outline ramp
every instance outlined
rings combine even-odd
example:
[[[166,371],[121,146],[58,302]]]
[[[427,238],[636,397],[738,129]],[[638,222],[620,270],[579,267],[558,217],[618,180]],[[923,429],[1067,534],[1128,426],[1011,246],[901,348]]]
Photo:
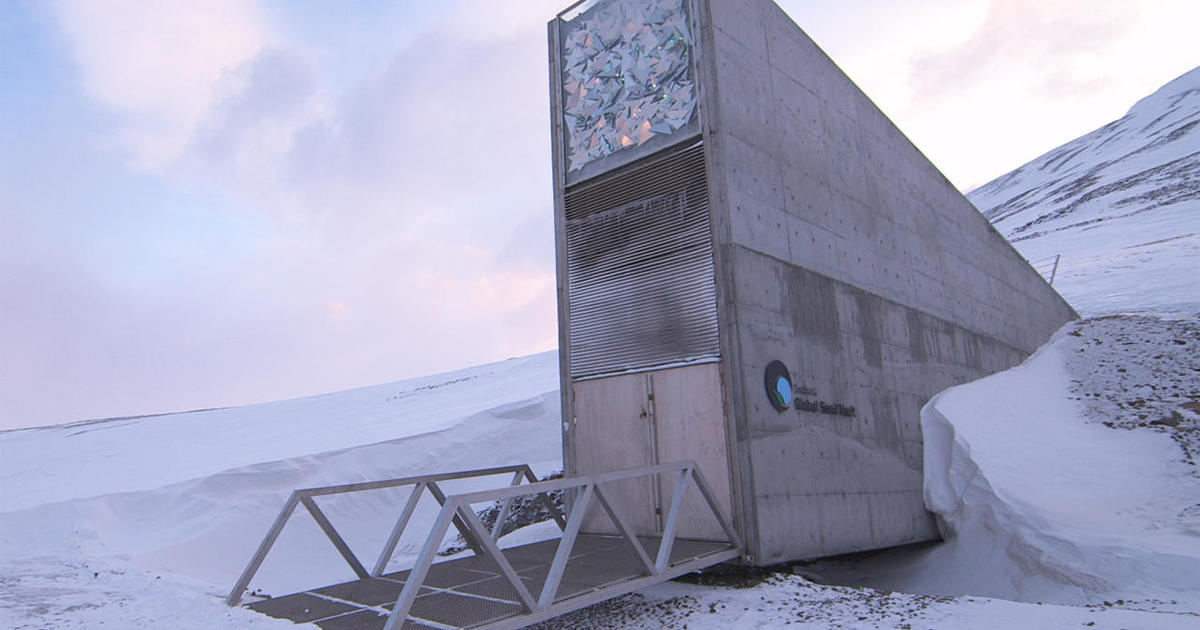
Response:
[[[360,579],[249,603],[247,607],[271,616],[319,626],[325,630],[398,630],[405,628],[517,629],[741,556],[742,545],[693,462],[674,463],[537,483],[528,466],[514,466],[295,491],[226,601],[235,606],[296,507],[303,504]],[[312,499],[316,496],[358,492],[413,484],[414,489],[372,571],[368,573]],[[612,486],[623,483],[657,482],[662,478],[675,484],[661,532],[649,535],[633,530],[627,506],[616,499]],[[501,549],[498,543],[504,518],[514,498],[531,495],[549,509],[561,531],[561,537]],[[423,491],[428,490],[442,507],[412,569],[383,573]],[[688,488],[693,486],[725,534],[726,540],[695,540],[675,537]],[[514,473],[508,487],[446,496],[436,482],[507,473]],[[451,525],[459,530],[472,554],[434,564],[437,552]],[[500,515],[491,531],[486,530],[473,506],[500,504]],[[553,505],[549,493],[564,490],[571,498],[566,515]],[[594,528],[603,514],[614,533],[583,533],[583,527]]]

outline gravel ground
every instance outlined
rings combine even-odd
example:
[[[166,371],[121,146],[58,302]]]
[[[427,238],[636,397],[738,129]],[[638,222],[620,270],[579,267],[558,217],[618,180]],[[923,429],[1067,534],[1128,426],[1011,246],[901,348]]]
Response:
[[[826,628],[878,627],[910,628],[913,622],[923,619],[923,611],[936,604],[953,602],[953,598],[940,598],[911,594],[893,593],[867,588],[827,586],[815,584],[781,567],[769,569],[723,565],[702,573],[685,577],[651,594],[636,593],[612,600],[530,627],[537,630],[597,630],[613,628],[652,628],[677,629],[719,626],[728,621],[741,620],[737,627],[773,627],[798,624]]]
[[[1076,322],[1068,333],[1073,346],[1067,366],[1073,377],[1073,398],[1081,402],[1089,419],[1119,430],[1146,430],[1168,434],[1180,445],[1183,459],[1200,475],[1200,317],[1185,319],[1167,319],[1138,315],[1113,315]]]

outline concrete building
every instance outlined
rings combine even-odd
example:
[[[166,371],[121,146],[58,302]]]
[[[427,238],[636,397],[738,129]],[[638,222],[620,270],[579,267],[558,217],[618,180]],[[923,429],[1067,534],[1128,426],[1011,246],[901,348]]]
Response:
[[[579,3],[549,23],[565,462],[567,476],[694,458],[719,495],[746,543],[747,561],[763,564],[899,545],[936,538],[935,524],[923,507],[920,407],[942,389],[1014,366],[1077,314],[821,50],[771,0],[600,0]],[[666,488],[638,482],[619,488],[620,500],[637,515],[636,530],[660,532]],[[717,537],[716,525],[698,518],[685,520],[680,536]]]

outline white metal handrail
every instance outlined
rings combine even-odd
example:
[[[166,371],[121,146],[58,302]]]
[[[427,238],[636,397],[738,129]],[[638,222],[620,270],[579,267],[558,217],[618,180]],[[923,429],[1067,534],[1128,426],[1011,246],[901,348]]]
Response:
[[[644,569],[643,577],[622,585],[624,591],[703,567],[694,561],[673,567],[670,562],[688,478],[692,480],[727,537],[729,547],[717,555],[718,561],[738,557],[742,548],[741,539],[722,512],[701,472],[691,460],[660,465],[532,483],[524,486],[465,493],[447,497],[430,534],[406,580],[383,630],[399,630],[406,620],[431,567],[438,548],[452,522],[461,521],[481,544],[484,552],[476,554],[491,559],[517,594],[525,614],[487,626],[491,628],[516,628],[618,595],[612,591],[594,594],[590,597],[576,597],[564,602],[555,600],[569,559],[591,501],[597,500],[622,537],[632,546]],[[541,497],[558,490],[572,490],[577,493],[543,586],[538,594],[531,593],[497,545],[495,537],[488,535],[471,504],[497,500],[509,501],[514,497],[536,493]],[[651,559],[644,546],[605,491],[605,483],[676,473],[674,492],[655,558]]]
[[[1048,284],[1053,285],[1062,255],[1056,254],[1036,261],[1030,261],[1030,265],[1041,275],[1047,280]]]
[[[421,498],[426,491],[445,509],[448,499],[437,482],[499,475],[509,473],[513,475],[509,488],[519,487],[523,479],[529,483],[523,489],[537,484],[538,480],[527,464],[425,475],[378,481],[320,487],[297,490],[292,493],[228,596],[226,603],[231,606],[238,604],[243,594],[298,506],[303,505],[355,574],[361,579],[382,575]],[[313,497],[360,492],[407,486],[414,487],[371,571],[367,570],[316,503]],[[483,555],[488,545],[494,546],[500,535],[514,496],[534,494],[562,529],[568,525],[546,491],[534,490],[496,498],[503,500],[499,514],[491,532],[487,532],[471,509],[453,516],[452,522],[476,555]],[[472,517],[464,517],[469,511]],[[441,527],[444,536],[446,527]]]

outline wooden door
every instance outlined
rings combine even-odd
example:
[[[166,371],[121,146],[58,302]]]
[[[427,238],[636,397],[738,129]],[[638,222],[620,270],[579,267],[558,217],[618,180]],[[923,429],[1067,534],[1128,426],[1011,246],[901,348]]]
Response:
[[[656,459],[662,463],[683,460],[695,460],[726,517],[730,518],[730,503],[729,459],[722,401],[719,364],[710,363],[654,372],[651,380],[656,430]],[[696,486],[689,486],[682,507],[677,535],[685,538],[724,539],[724,534]],[[675,479],[664,475],[660,479],[660,495],[664,521],[675,486]]]
[[[686,460],[696,461],[728,519],[731,502],[727,443],[718,363],[704,364],[576,382],[574,386],[573,453],[575,474],[581,475]],[[638,534],[652,535],[663,531],[675,485],[675,476],[665,474],[656,479],[631,480],[610,484],[605,491]],[[689,485],[682,508],[678,536],[721,540],[723,533],[697,489]],[[583,531],[591,533],[616,533],[606,516],[598,508],[591,510]]]
[[[652,447],[651,422],[647,376],[644,372],[576,382],[574,386],[574,417],[572,421],[574,465],[574,474],[583,475],[652,465],[656,463]],[[651,479],[635,479],[607,484],[605,492],[633,529],[640,534],[651,534],[657,530],[654,494],[657,488]],[[594,504],[585,522],[584,531],[590,533],[618,533],[602,510]]]

